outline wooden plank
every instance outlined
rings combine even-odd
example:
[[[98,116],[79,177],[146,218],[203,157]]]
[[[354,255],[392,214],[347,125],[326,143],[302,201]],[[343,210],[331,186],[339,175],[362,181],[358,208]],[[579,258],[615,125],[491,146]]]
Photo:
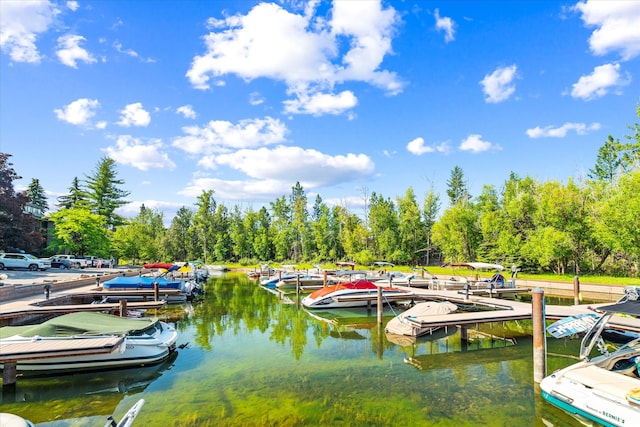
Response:
[[[0,362],[4,363],[10,361],[30,360],[57,357],[69,357],[82,355],[99,354],[109,354],[118,348],[124,340],[124,336],[115,336],[111,337],[85,338],[71,340],[67,339],[45,340],[41,339],[27,342],[11,343],[3,343],[0,349]]]

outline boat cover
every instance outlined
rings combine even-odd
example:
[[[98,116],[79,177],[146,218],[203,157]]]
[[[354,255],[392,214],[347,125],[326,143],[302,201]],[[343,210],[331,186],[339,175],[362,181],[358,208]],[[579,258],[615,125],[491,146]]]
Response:
[[[147,264],[143,264],[143,268],[148,269],[163,269],[168,270],[175,266],[173,265],[175,264],[165,263],[151,263]]]
[[[135,319],[94,312],[77,312],[59,316],[37,325],[17,326],[8,326],[0,328],[0,338],[5,338],[17,335],[24,337],[66,337],[80,335],[89,335],[106,334],[121,335],[143,330],[157,322],[158,320],[149,318]]]
[[[119,276],[104,282],[103,282],[102,286],[107,289],[111,288],[148,289],[153,289],[156,281],[158,284],[159,288],[170,289],[181,289],[181,281],[174,281],[161,277],[133,276],[125,277],[127,276]]]
[[[400,314],[388,322],[385,329],[387,333],[402,335],[415,335],[412,325],[403,320],[407,318],[423,319],[430,316],[441,315],[445,315],[457,310],[458,306],[450,302],[436,302],[431,301],[418,303],[413,307]]]

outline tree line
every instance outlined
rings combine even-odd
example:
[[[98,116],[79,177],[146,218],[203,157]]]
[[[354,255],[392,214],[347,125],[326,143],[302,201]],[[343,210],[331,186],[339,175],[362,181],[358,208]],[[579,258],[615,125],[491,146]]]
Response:
[[[610,136],[599,149],[595,165],[584,178],[571,178],[565,183],[551,180],[542,182],[512,172],[501,188],[486,184],[477,197],[470,194],[461,167],[454,167],[447,182],[446,205],[431,189],[419,200],[412,187],[393,199],[362,188],[364,211],[361,215],[351,212],[347,206],[328,206],[318,194],[311,205],[303,188],[298,181],[289,193],[258,209],[226,206],[215,201],[215,190],[202,191],[193,207],[182,206],[166,228],[163,213],[143,206],[134,218],[124,218],[116,213],[117,208],[127,203],[124,182],[118,179],[114,161],[106,156],[100,159],[93,173],[82,179],[74,178],[67,194],[58,199],[58,210],[49,214],[42,223],[50,225],[41,230],[26,206],[48,210],[44,189],[35,178],[24,193],[15,193],[12,182],[19,178],[9,162],[10,154],[0,154],[0,246],[24,246],[26,250],[36,251],[48,242],[42,251],[49,254],[61,251],[124,259],[132,262],[201,260],[205,262],[237,262],[248,264],[270,261],[285,262],[325,262],[349,259],[364,265],[379,260],[408,265],[425,265],[432,261],[484,261],[518,265],[520,270],[533,272],[578,273],[584,272],[637,276],[640,257],[640,126],[637,122],[623,141]]]

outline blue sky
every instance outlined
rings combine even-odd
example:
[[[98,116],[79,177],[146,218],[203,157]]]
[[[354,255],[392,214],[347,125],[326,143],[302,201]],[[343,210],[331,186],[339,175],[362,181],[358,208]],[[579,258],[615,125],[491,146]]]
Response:
[[[164,212],[169,220],[180,206],[192,206],[203,190],[213,189],[218,203],[256,208],[289,193],[297,180],[303,185],[311,204],[318,193],[329,204],[342,204],[357,213],[372,191],[394,200],[412,186],[420,202],[432,187],[447,205],[446,183],[454,166],[462,167],[472,196],[479,195],[484,184],[501,188],[511,172],[543,181],[584,177],[595,161],[598,149],[610,134],[622,140],[637,119],[635,112],[640,99],[640,2],[634,1],[382,1],[282,1],[273,3],[250,1],[34,1],[0,0],[0,151],[12,154],[13,168],[24,178],[14,183],[18,191],[36,177],[50,196],[50,210],[56,210],[56,197],[66,193],[74,178],[90,176],[103,155],[113,158],[130,194],[124,215],[136,215],[141,204]]]

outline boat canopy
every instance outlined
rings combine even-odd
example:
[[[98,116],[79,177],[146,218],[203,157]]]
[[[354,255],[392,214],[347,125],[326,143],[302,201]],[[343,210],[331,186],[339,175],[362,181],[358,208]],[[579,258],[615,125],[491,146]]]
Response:
[[[335,265],[342,267],[349,267],[353,270],[355,267],[355,263],[353,262],[340,261],[335,263],[337,264]]]
[[[443,267],[467,268],[474,270],[496,270],[500,271],[505,270],[503,266],[499,264],[488,263],[484,262],[451,262],[443,265]]]
[[[610,305],[597,307],[599,311],[603,311],[609,313],[624,314],[632,316],[640,317],[640,286],[626,286],[624,290],[624,295],[617,303]]]
[[[389,262],[381,261],[377,261],[372,263],[373,266],[382,267],[393,267],[396,265],[394,264]]]
[[[59,316],[44,322],[37,325],[17,326],[8,326],[0,328],[0,338],[5,338],[16,335],[24,337],[70,337],[74,336],[107,334],[114,335],[124,335],[136,331],[141,331],[156,323],[158,320],[149,318],[135,319],[94,312],[77,312]]]

